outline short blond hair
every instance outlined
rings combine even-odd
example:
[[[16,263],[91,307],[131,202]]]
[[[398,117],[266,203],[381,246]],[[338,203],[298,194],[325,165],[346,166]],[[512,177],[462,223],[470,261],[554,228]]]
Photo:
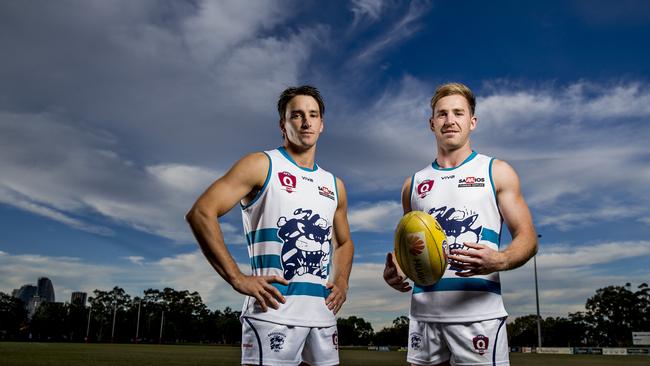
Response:
[[[434,112],[436,103],[442,98],[447,96],[456,95],[460,95],[464,97],[467,101],[470,108],[470,112],[472,116],[474,116],[476,103],[474,95],[470,89],[465,85],[461,83],[448,83],[442,85],[437,88],[430,102],[432,113]]]

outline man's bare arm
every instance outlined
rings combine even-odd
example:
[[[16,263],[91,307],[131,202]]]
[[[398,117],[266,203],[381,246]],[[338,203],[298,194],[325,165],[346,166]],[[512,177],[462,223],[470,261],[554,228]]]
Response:
[[[504,256],[502,266],[498,270],[509,270],[519,267],[527,262],[537,251],[537,236],[530,211],[521,192],[519,178],[514,170],[510,165],[503,161],[495,160],[493,164],[493,176],[497,193],[497,201],[502,215],[512,237],[512,241],[508,247],[502,252]]]
[[[325,301],[328,307],[335,314],[338,312],[347,298],[347,293],[354,252],[354,245],[351,238],[347,214],[347,196],[344,184],[339,178],[336,178],[338,195],[338,205],[334,215],[334,220],[333,225],[335,240],[334,239],[335,246],[333,256],[333,264],[334,272],[327,286],[331,291]]]
[[[388,252],[386,258],[385,268],[383,273],[383,277],[386,283],[393,288],[401,292],[409,292],[412,288],[410,283],[406,281],[406,277],[396,261],[393,252]],[[403,212],[405,214],[411,211],[410,195],[411,191],[411,176],[405,180],[402,188],[401,197]]]
[[[223,235],[217,219],[231,209],[242,199],[250,195],[261,188],[266,177],[269,165],[268,159],[264,153],[255,153],[246,156],[239,161],[222,177],[216,181],[199,197],[194,205],[186,215],[186,219],[190,226],[202,251],[213,268],[238,292],[255,297],[264,311],[270,306],[277,309],[278,305],[276,299],[284,303],[284,299],[278,290],[269,283],[276,282],[287,284],[285,279],[275,276],[246,276],[241,272],[224,243]]]
[[[471,250],[455,250],[449,255],[450,259],[457,261],[457,265],[462,271],[456,272],[458,276],[465,277],[488,274],[497,271],[503,271],[516,268],[527,262],[537,252],[537,237],[529,209],[521,193],[519,179],[513,168],[504,161],[494,160],[492,173],[495,185],[498,206],[511,234],[512,242],[504,251],[498,251],[491,249],[485,245],[476,243],[464,243]]]

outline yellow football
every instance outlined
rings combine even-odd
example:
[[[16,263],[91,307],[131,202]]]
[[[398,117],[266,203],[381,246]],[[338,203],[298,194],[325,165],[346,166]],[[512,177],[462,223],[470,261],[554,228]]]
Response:
[[[419,285],[426,286],[435,284],[443,275],[447,267],[447,239],[444,231],[438,222],[430,215],[421,211],[412,211],[403,216],[398,225],[395,232],[394,244],[395,258],[405,275]]]

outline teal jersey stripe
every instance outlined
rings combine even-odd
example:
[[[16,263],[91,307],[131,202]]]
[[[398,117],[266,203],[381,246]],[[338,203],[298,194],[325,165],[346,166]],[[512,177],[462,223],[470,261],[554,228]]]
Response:
[[[281,260],[279,255],[260,255],[251,257],[251,265],[253,269],[272,268],[282,269],[282,265]]]
[[[492,190],[496,201],[497,198],[496,193],[496,191],[493,178],[492,169],[493,163],[495,159],[493,158],[492,158],[489,163],[489,177],[491,185]]]
[[[276,283],[271,284],[280,291],[283,296],[290,296],[301,295],[319,297],[325,298],[330,294],[331,290],[322,285],[313,283],[299,282],[291,282],[288,286]]]
[[[489,292],[497,294],[501,294],[501,289],[500,284],[501,283],[478,278],[444,278],[435,284],[430,286],[420,286],[414,283],[413,292],[415,294],[426,292],[447,291],[474,291]]]
[[[432,167],[436,170],[443,171],[450,171],[458,168],[472,160],[478,154],[474,151],[472,151],[472,153],[459,165],[455,167],[447,168],[443,168],[439,166],[436,160],[432,163]]]
[[[500,244],[500,234],[492,230],[485,228],[483,228],[481,232],[481,240],[483,240],[491,242],[497,245],[498,247]]]
[[[262,242],[278,242],[282,243],[282,240],[278,236],[278,229],[274,228],[266,228],[255,231],[252,231],[246,234],[246,238],[249,245]]]
[[[314,162],[313,166],[311,169],[303,167],[302,167],[296,163],[294,159],[289,155],[284,146],[278,148],[278,151],[288,160],[294,165],[304,171],[311,172],[318,170],[318,165]]]

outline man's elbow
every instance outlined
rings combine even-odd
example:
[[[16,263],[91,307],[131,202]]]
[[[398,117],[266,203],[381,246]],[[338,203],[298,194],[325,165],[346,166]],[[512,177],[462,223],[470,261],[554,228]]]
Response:
[[[185,215],[185,220],[190,226],[194,226],[196,223],[209,216],[208,213],[202,206],[197,203],[197,204],[193,205],[190,209]]]
[[[532,258],[534,256],[538,253],[539,243],[538,237],[537,234],[534,234],[533,236],[531,248],[531,253],[532,253],[530,257]]]

